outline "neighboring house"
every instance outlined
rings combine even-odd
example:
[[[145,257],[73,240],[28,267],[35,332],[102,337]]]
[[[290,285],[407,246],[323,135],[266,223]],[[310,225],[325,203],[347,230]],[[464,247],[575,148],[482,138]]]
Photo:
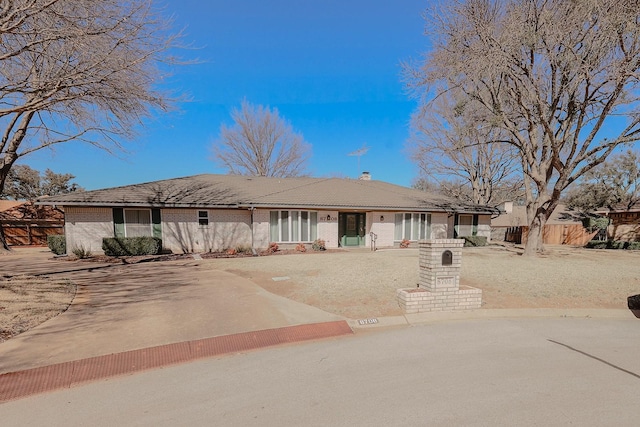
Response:
[[[630,209],[626,208],[607,211],[601,211],[597,212],[604,216],[608,216],[610,220],[610,224],[607,230],[608,238],[614,240],[631,242],[640,240],[640,208],[634,207]]]
[[[370,179],[369,173],[364,173],[360,180],[332,178],[276,178],[224,175],[200,175],[92,191],[78,192],[41,199],[38,203],[63,206],[65,214],[65,232],[68,251],[80,246],[97,253],[104,237],[156,236],[162,239],[163,249],[175,252],[198,252],[219,251],[227,248],[248,247],[258,250],[268,247],[272,241],[285,248],[322,239],[328,248],[369,246],[375,241],[376,247],[395,247],[404,239],[414,242],[426,238],[450,238],[471,235],[490,236],[491,208],[473,205],[464,205],[446,197]]]
[[[549,244],[584,245],[592,239],[597,232],[590,232],[584,228],[582,218],[574,211],[570,210],[564,205],[560,204],[556,208],[543,228],[543,244]],[[495,241],[504,241],[519,244],[525,244],[527,231],[529,226],[525,206],[516,206],[511,202],[507,202],[499,207],[501,214],[491,220],[491,239]]]
[[[61,211],[50,206],[36,206],[33,202],[0,200],[0,222],[8,245],[12,246],[35,245],[47,245],[47,235],[63,234],[64,226],[64,215]]]

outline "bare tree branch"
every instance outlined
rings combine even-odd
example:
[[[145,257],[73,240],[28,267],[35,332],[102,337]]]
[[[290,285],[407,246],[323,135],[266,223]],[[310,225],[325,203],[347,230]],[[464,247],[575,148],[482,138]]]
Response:
[[[173,99],[154,88],[163,77],[162,66],[175,62],[167,54],[179,35],[168,34],[168,22],[152,9],[151,0],[13,0],[0,2],[0,173],[0,194],[12,167],[18,159],[35,151],[69,141],[85,142],[109,151],[122,148],[122,140],[134,137],[136,126],[155,111],[168,109]],[[0,237],[0,246],[7,246]]]
[[[306,162],[309,156],[310,148],[301,135],[294,132],[290,124],[279,116],[277,109],[271,110],[267,107],[253,105],[244,100],[240,109],[232,110],[232,117],[235,123],[231,128],[222,124],[220,140],[214,147],[217,159],[233,174],[260,176],[285,177],[302,176],[305,172]]]
[[[408,144],[410,154],[412,159],[418,166],[423,177],[439,183],[442,188],[464,201],[484,205],[498,205],[507,197],[513,200],[523,196],[522,190],[517,191],[519,181],[515,176],[518,164],[517,153],[509,143],[505,142],[505,132],[490,123],[481,116],[482,112],[478,110],[468,98],[455,90],[451,90],[419,108],[413,115],[411,122],[412,134]],[[471,186],[471,192],[456,188],[461,185]]]
[[[121,148],[122,140],[134,137],[136,126],[155,111],[168,109],[172,101],[168,95],[157,90],[155,86],[163,77],[161,65],[172,62],[166,51],[176,44],[177,35],[168,34],[168,22],[152,9],[151,0],[13,0],[0,3],[0,125],[3,129],[0,144],[0,192],[12,165],[20,158],[35,151],[72,140],[86,142],[108,150]]]
[[[582,175],[601,164],[617,147],[640,141],[640,117],[636,112],[640,106],[638,86],[640,82],[640,3],[611,0],[460,0],[447,3],[428,17],[429,33],[433,39],[433,49],[423,62],[406,72],[407,84],[423,101],[455,88],[463,92],[482,110],[490,123],[505,130],[522,160],[522,172],[526,185],[529,236],[524,253],[532,254],[542,249],[542,228],[557,205],[564,190]],[[621,125],[620,117],[627,121]]]

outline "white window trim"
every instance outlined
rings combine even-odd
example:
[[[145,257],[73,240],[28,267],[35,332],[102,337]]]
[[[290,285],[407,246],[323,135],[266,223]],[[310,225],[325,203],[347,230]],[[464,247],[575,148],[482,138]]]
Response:
[[[400,242],[404,240],[407,223],[405,216],[407,214],[411,214],[412,218],[408,222],[410,230],[408,235],[413,236],[413,216],[417,215],[419,220],[421,215],[425,215],[425,239],[430,239],[431,223],[431,214],[427,212],[396,212],[396,214],[402,215],[402,225],[401,238],[396,240],[395,231],[394,232],[394,242]],[[414,242],[419,240],[409,239],[409,241]],[[419,228],[417,235],[420,236],[420,230]],[[395,214],[394,216],[394,228],[395,226]],[[419,226],[421,221],[418,221]]]
[[[151,209],[137,208],[124,208],[123,211],[123,215],[124,233],[125,237],[129,237],[127,231],[127,217],[126,212],[129,211],[145,211],[149,212],[149,236],[153,236],[153,218],[152,214]]]
[[[274,210],[269,212],[278,212],[278,225],[277,223],[278,239],[274,241],[277,243],[311,243],[316,239],[312,239],[312,213],[316,213],[316,231],[317,233],[318,217],[318,211],[298,210]],[[292,240],[291,237],[293,236],[292,229],[293,225],[292,216],[292,212],[298,212],[298,236],[302,237],[302,212],[308,212],[307,235],[313,240]],[[289,240],[285,241],[282,240],[282,212],[288,212],[288,230]],[[271,227],[271,218],[269,222],[269,227]],[[271,228],[269,233],[271,234]]]

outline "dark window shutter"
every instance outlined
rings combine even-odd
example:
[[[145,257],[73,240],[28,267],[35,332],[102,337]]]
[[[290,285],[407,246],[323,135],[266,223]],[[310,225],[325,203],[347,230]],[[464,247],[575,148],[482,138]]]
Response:
[[[117,238],[121,238],[125,237],[125,233],[124,216],[123,208],[113,208],[114,235]]]
[[[458,214],[455,214],[454,217],[454,232],[453,236],[454,238],[458,238],[459,225],[458,222],[459,222],[459,218]]]
[[[159,208],[155,208],[151,210],[152,224],[153,237],[158,238],[162,238],[161,221],[161,212]]]

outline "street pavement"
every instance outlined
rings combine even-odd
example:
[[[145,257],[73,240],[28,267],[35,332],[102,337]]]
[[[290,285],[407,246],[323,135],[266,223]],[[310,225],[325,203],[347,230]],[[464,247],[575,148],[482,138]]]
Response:
[[[68,426],[170,426],[179,425],[202,426],[450,426],[454,425],[477,426],[637,426],[640,379],[640,323],[638,319],[573,318],[519,319],[458,320],[400,328],[374,330],[352,336],[278,347],[208,359],[108,380],[0,404],[0,418],[3,426],[63,425]]]

